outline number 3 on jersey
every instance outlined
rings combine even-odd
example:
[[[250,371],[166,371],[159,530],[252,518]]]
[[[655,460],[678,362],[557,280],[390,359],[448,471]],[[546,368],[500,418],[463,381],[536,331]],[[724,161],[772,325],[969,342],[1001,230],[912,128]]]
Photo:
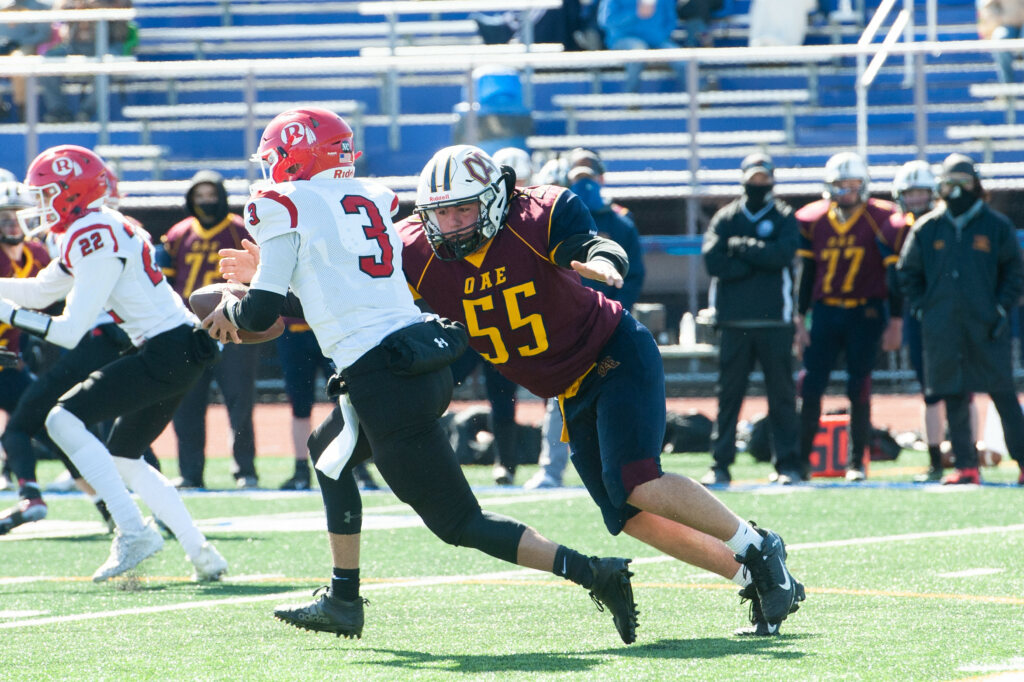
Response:
[[[340,202],[345,213],[349,215],[364,214],[371,224],[361,226],[366,239],[370,241],[376,241],[381,251],[379,258],[375,256],[363,256],[359,258],[359,269],[371,277],[376,278],[386,278],[391,276],[394,272],[393,258],[394,252],[388,235],[386,226],[375,203],[366,197],[355,195],[346,195]]]

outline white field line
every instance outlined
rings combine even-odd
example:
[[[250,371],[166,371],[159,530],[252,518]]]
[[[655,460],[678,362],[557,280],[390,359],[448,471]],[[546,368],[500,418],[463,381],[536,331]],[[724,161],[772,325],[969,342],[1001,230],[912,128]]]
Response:
[[[308,590],[291,591],[267,595],[239,597],[192,602],[60,616],[26,619],[0,623],[0,630],[117,617],[188,610],[290,599],[309,595]],[[953,530],[858,538],[842,540],[792,544],[787,549],[806,550],[835,547],[911,541],[936,538],[978,534],[1011,533],[1024,531],[1024,523],[1007,526],[957,529]],[[367,584],[360,590],[373,591],[406,587],[414,587],[465,582],[534,577],[548,577],[547,574],[529,569],[512,569],[507,571],[483,574],[469,575],[418,577],[386,583]],[[666,556],[636,559],[634,564],[644,564],[673,560]]]

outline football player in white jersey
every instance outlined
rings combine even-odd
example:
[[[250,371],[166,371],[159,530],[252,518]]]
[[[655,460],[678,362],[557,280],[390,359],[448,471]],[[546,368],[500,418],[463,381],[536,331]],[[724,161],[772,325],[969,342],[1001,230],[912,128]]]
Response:
[[[142,459],[142,451],[162,432],[181,398],[207,365],[217,360],[217,346],[195,327],[198,320],[186,309],[153,262],[153,248],[145,234],[116,211],[104,205],[110,189],[103,160],[92,151],[68,144],[46,150],[30,164],[25,182],[37,205],[18,213],[24,227],[36,219],[57,238],[58,256],[33,279],[0,280],[0,319],[65,348],[74,348],[104,309],[110,312],[137,350],[103,366],[62,396],[46,417],[47,431],[105,502],[118,527],[109,558],[92,576],[98,582],[125,572],[162,548],[163,537],[152,523],[146,523],[125,487],[125,481],[176,534],[202,580],[220,577],[227,564],[196,527],[172,484]],[[117,417],[105,447],[86,426]],[[54,317],[34,311],[66,298],[63,314]]]
[[[461,329],[446,338],[435,316],[424,316],[415,305],[401,268],[401,240],[390,219],[399,206],[396,194],[381,185],[355,178],[351,128],[338,116],[324,109],[304,108],[281,113],[265,129],[257,155],[275,184],[254,193],[245,210],[246,225],[260,246],[260,264],[246,297],[220,305],[202,322],[217,340],[236,341],[237,329],[266,330],[286,307],[286,294],[292,289],[324,353],[335,362],[344,385],[340,404],[347,426],[315,464],[325,505],[334,569],[330,588],[306,605],[276,608],[274,616],[296,627],[354,637],[362,636],[364,600],[359,596],[359,541],[362,505],[351,468],[370,456],[397,497],[412,506],[432,532],[449,544],[473,547],[505,561],[561,575],[583,586],[611,611],[620,636],[627,644],[635,640],[636,613],[626,559],[589,557],[550,541],[517,520],[482,511],[466,480],[438,419],[451,401],[450,346],[465,347],[466,335]],[[418,358],[427,366],[402,368],[396,349],[414,347],[419,334],[425,334]]]

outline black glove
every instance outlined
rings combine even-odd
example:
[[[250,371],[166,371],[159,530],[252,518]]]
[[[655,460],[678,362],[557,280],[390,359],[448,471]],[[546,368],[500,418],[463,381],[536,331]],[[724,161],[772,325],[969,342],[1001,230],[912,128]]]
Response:
[[[1009,322],[1007,313],[1004,307],[1000,305],[997,307],[998,317],[996,321],[993,325],[989,333],[989,338],[994,341],[1000,339],[1008,333],[1009,327]]]

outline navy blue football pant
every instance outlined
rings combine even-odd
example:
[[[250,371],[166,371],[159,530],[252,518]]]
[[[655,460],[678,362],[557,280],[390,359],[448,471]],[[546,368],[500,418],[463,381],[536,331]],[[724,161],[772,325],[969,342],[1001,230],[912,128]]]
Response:
[[[584,378],[576,394],[563,400],[562,405],[569,437],[572,461],[589,493],[600,509],[607,529],[614,535],[620,533],[627,521],[640,511],[625,501],[636,486],[662,476],[660,460],[666,424],[665,384],[662,358],[652,334],[628,313],[624,312],[617,328],[598,355],[596,364]]]
[[[801,463],[805,473],[809,470],[809,460],[814,438],[819,427],[822,397],[827,387],[830,373],[837,361],[840,350],[846,355],[847,380],[846,393],[850,400],[850,444],[848,467],[861,468],[869,441],[871,425],[870,413],[871,373],[879,354],[881,338],[888,320],[887,305],[880,299],[871,299],[866,304],[850,308],[826,305],[819,300],[813,307],[809,346],[804,350],[804,363],[805,373],[801,383],[800,448]]]
[[[297,418],[309,418],[314,404],[314,388],[317,371],[323,371],[325,378],[330,377],[334,370],[329,360],[324,357],[312,331],[293,331],[287,330],[276,340],[279,359],[283,374],[285,389],[292,407],[293,416]]]
[[[768,417],[776,469],[781,472],[800,468],[796,392],[793,377],[793,349],[794,327],[790,324],[785,326],[767,327],[742,327],[722,326],[720,336],[718,398],[718,411],[713,449],[715,467],[726,469],[735,461],[737,421],[755,362],[761,366],[764,376],[768,406]]]

